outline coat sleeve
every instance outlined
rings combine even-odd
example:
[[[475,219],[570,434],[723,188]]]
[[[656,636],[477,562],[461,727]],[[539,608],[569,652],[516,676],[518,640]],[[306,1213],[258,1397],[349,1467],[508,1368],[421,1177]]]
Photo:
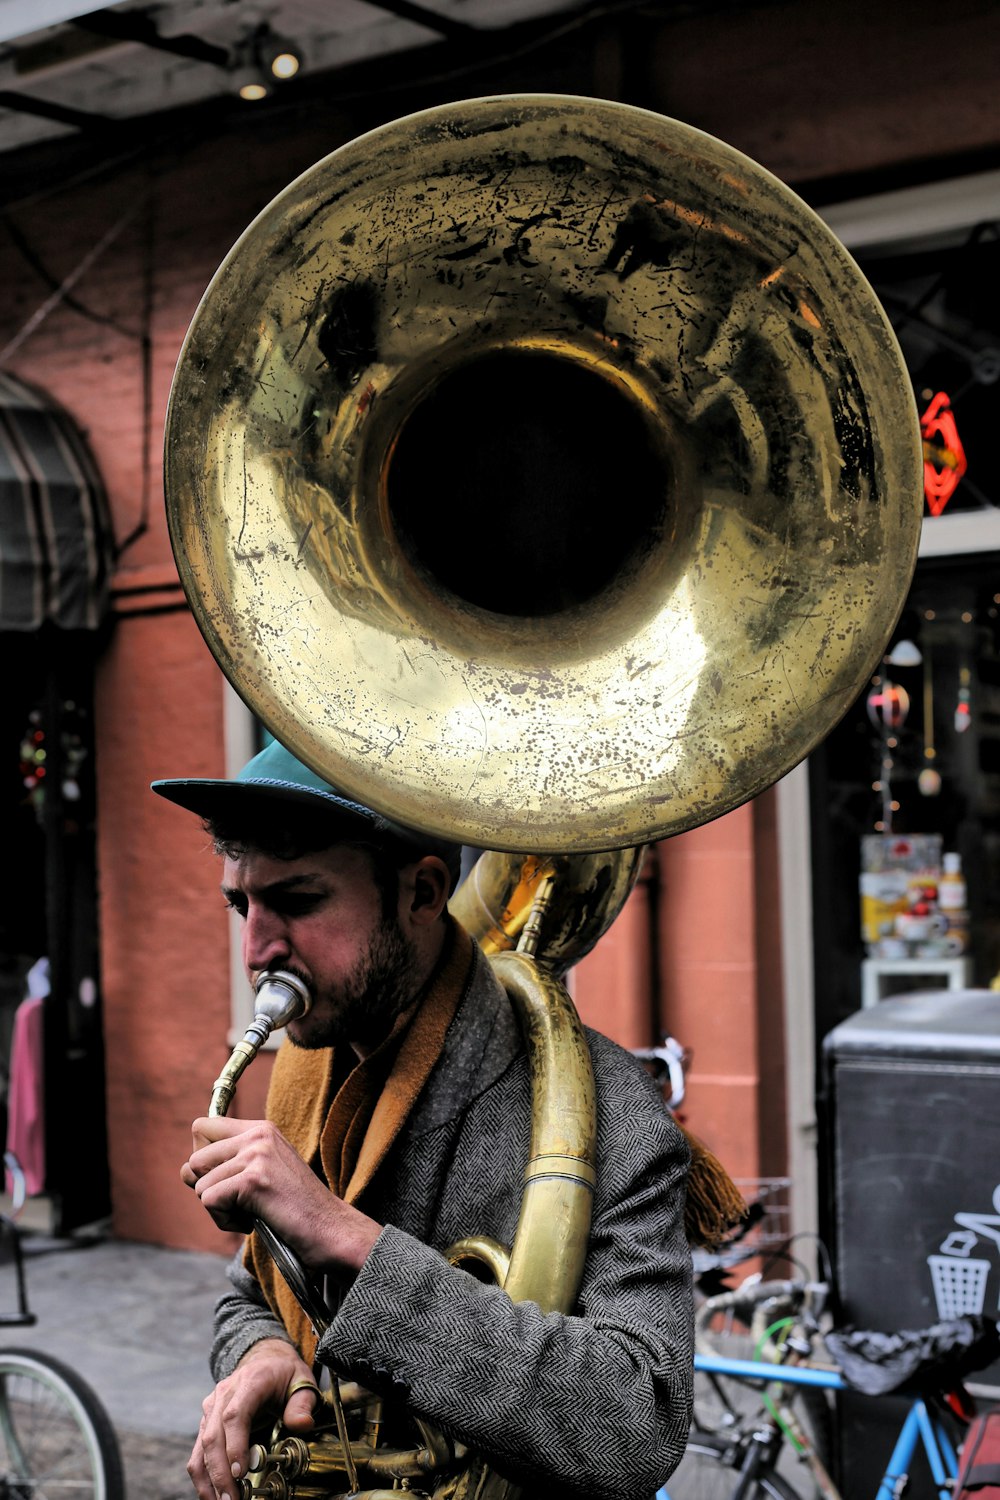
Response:
[[[599,1079],[599,1182],[582,1290],[573,1315],[544,1314],[534,1303],[514,1303],[499,1289],[450,1266],[442,1255],[390,1224],[384,1229],[320,1345],[319,1358],[350,1378],[399,1399],[478,1452],[497,1470],[529,1488],[613,1500],[648,1500],[680,1461],[689,1428],[693,1372],[690,1256],[682,1227],[688,1147],[654,1091],[638,1092],[620,1067]]]
[[[243,1251],[239,1250],[230,1262],[227,1272],[232,1289],[221,1296],[215,1308],[212,1343],[209,1360],[212,1378],[217,1382],[232,1373],[241,1357],[254,1344],[266,1338],[279,1338],[292,1342],[281,1323],[272,1313],[267,1305],[259,1284],[243,1263]]]

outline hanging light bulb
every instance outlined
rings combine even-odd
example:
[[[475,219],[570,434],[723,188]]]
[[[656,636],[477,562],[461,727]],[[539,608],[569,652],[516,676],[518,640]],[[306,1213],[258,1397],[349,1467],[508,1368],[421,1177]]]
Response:
[[[262,70],[278,81],[286,81],[294,77],[300,70],[303,60],[302,51],[293,41],[274,32],[268,24],[264,23],[254,35],[257,59]]]
[[[281,43],[281,50],[272,55],[269,66],[272,76],[279,80],[286,80],[295,76],[299,71],[301,64],[301,58],[298,52],[289,44]]]
[[[249,102],[257,101],[267,97],[269,90],[264,80],[254,73],[240,81],[237,90],[239,97]]]

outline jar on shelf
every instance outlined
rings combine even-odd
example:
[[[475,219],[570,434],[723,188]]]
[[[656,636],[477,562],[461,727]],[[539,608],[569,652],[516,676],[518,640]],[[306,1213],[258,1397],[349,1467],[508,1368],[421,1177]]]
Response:
[[[954,953],[966,952],[969,944],[969,926],[967,904],[967,889],[962,869],[960,853],[949,852],[943,856],[943,868],[938,888],[938,908],[947,921],[945,937],[949,950]]]

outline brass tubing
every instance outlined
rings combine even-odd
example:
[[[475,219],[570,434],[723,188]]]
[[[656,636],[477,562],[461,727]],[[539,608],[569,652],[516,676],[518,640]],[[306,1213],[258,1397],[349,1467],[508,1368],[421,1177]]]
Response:
[[[596,1120],[593,1072],[583,1027],[564,985],[523,954],[505,952],[490,959],[495,972],[514,1005],[524,1031],[532,1078],[532,1117],[531,1140],[520,1214],[504,1288],[514,1301],[535,1301],[545,1311],[569,1312],[575,1301],[586,1255],[596,1174]]]

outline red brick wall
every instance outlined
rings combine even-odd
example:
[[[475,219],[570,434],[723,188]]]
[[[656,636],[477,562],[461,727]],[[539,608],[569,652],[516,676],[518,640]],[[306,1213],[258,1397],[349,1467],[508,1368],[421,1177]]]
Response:
[[[218,893],[218,875],[196,820],[149,793],[150,780],[173,773],[212,775],[222,772],[221,695],[215,667],[186,611],[162,616],[133,616],[122,619],[102,668],[97,709],[100,786],[98,826],[110,1158],[115,1231],[124,1238],[194,1246],[204,1241],[204,1215],[178,1176],[179,1165],[189,1151],[190,1120],[206,1110],[229,1021],[225,914]]]
[[[17,227],[55,279],[60,279],[147,194],[147,200],[73,289],[73,301],[56,307],[11,362],[11,369],[64,403],[86,434],[108,490],[118,543],[127,542],[114,582],[114,624],[98,673],[95,709],[102,978],[114,1230],[123,1238],[226,1251],[233,1241],[217,1232],[179,1179],[179,1166],[189,1150],[190,1121],[207,1108],[212,1083],[228,1054],[229,1004],[228,935],[216,864],[195,819],[151,794],[150,780],[175,774],[223,773],[223,679],[193,622],[180,591],[166,530],[161,481],[162,424],[173,371],[186,328],[218,261],[254,211],[284,184],[289,154],[275,147],[270,179],[260,158],[229,172],[229,191],[219,191],[221,149],[216,145],[159,176],[141,170],[60,195],[57,214],[46,202],[16,212]],[[4,242],[5,296],[0,322],[4,340],[22,327],[51,289],[9,242]],[[242,1086],[236,1108],[259,1109],[269,1067],[263,1059]],[[144,433],[143,310],[148,297],[150,351],[149,430]],[[303,163],[319,154],[314,143],[303,147]]]
[[[932,0],[888,0],[876,6],[865,0],[838,0],[833,6],[787,0],[768,6],[690,8],[673,22],[650,29],[646,69],[664,112],[716,135],[761,162],[785,181],[795,183],[997,147],[996,57],[1000,51],[1000,9],[989,0],[959,0],[945,11]]]
[[[731,1174],[742,1179],[782,1174],[785,1166],[782,1003],[773,792],[712,823],[655,846],[647,860],[658,867],[655,878],[641,879],[621,916],[597,949],[578,966],[572,985],[582,1017],[628,1047],[645,1046],[670,1033],[692,1052],[682,1116],[687,1126],[719,1155]],[[660,972],[658,1005],[652,998],[650,971]]]

